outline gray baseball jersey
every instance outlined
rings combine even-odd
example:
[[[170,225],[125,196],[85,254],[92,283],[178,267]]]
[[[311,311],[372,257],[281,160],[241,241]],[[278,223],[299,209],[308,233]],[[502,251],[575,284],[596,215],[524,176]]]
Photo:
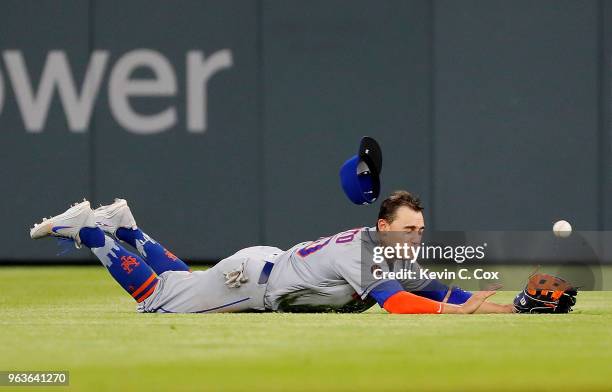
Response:
[[[377,245],[375,228],[358,228],[310,242],[299,243],[278,257],[269,280],[264,300],[267,309],[293,312],[300,311],[324,311],[355,312],[364,311],[375,303],[368,295],[370,291],[388,279],[376,279],[372,272],[375,267],[385,271],[403,268],[414,270],[418,268],[418,264],[401,261],[390,263],[374,264],[372,258],[373,247]],[[418,279],[399,281],[408,290],[417,290],[430,282]]]

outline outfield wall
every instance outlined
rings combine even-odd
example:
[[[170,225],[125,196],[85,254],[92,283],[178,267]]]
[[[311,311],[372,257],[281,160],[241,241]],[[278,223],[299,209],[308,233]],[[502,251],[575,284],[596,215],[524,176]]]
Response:
[[[612,229],[611,119],[612,3],[601,1],[282,1],[3,1],[0,6],[0,176],[2,180],[0,260],[47,260],[58,251],[52,241],[31,242],[27,227],[43,216],[57,213],[84,196],[98,205],[122,196],[130,201],[140,226],[184,259],[215,260],[247,245],[268,244],[284,247],[350,227],[373,224],[378,206],[351,206],[341,192],[337,175],[340,164],[355,151],[361,134],[377,137],[384,150],[383,193],[405,187],[425,198],[427,227],[440,230],[545,230],[562,217],[581,230]],[[78,251],[53,260],[83,259],[87,253]]]

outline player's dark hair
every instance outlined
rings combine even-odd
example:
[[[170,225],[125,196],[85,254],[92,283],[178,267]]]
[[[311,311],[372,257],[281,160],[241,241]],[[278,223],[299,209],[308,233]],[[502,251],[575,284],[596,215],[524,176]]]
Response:
[[[421,212],[424,208],[421,203],[421,200],[416,196],[407,191],[401,190],[393,192],[390,196],[383,201],[379,209],[378,219],[383,219],[389,222],[395,221],[397,209],[403,206],[408,207],[417,212]]]

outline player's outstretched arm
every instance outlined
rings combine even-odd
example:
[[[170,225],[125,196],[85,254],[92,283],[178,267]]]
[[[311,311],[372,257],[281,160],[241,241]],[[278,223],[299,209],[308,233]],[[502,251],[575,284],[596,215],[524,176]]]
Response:
[[[385,302],[383,307],[390,313],[399,314],[469,314],[474,313],[485,303],[486,299],[495,294],[495,291],[480,291],[473,294],[464,304],[460,305],[447,304],[435,301],[404,291],[400,291],[389,297]],[[501,312],[499,308],[495,308],[488,312],[479,312],[482,313],[510,313],[511,310]]]
[[[489,302],[484,302],[474,313],[482,314],[505,313],[515,313],[513,304],[500,304]]]
[[[486,299],[495,294],[495,291],[491,290],[492,291],[481,291],[474,293],[463,305],[443,304],[442,313],[455,314],[489,313],[500,313],[496,311],[487,312],[485,311],[478,312],[479,309],[486,304]]]

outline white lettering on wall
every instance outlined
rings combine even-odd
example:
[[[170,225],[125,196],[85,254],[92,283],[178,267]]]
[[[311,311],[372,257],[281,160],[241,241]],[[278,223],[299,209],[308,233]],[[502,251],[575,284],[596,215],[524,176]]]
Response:
[[[177,91],[176,76],[172,67],[167,58],[155,51],[144,49],[140,49],[129,52],[120,58],[111,73],[108,92],[111,110],[114,117],[121,126],[134,133],[143,134],[159,133],[170,128],[176,124],[177,118],[176,109],[172,106],[156,114],[143,115],[135,112],[130,105],[129,96],[149,97],[174,96]],[[140,67],[146,67],[151,69],[155,76],[154,80],[149,79],[145,80],[130,79],[131,72]]]
[[[4,52],[3,56],[19,109],[25,125],[26,131],[36,133],[41,132],[46,121],[49,108],[54,90],[57,88],[68,122],[69,129],[75,132],[82,132],[87,129],[91,115],[92,108],[98,92],[103,73],[108,57],[108,53],[104,51],[96,51],[91,56],[80,94],[77,94],[75,84],[66,55],[63,51],[50,51],[47,58],[36,94],[30,81],[24,59],[20,51],[9,50]]]
[[[212,54],[205,62],[203,53],[199,51],[190,51],[187,55],[187,78],[186,82],[187,96],[187,127],[189,131],[196,132],[204,132],[207,127],[207,82],[214,74],[233,65],[232,53],[228,50],[222,50]]]
[[[65,50],[53,50],[48,53],[37,86],[33,86],[22,52],[18,50],[5,50],[2,55],[11,87],[26,130],[31,133],[43,133],[54,94],[57,90],[66,117],[69,130],[78,133],[87,131],[95,103],[100,91],[110,55],[108,51],[96,50],[91,54],[82,84],[78,90]],[[178,120],[177,108],[172,104],[156,113],[138,113],[130,103],[130,98],[156,98],[160,97],[175,98],[179,94],[176,72],[171,62],[162,54],[152,49],[137,49],[128,52],[119,57],[109,73],[108,98],[111,114],[117,123],[128,131],[137,134],[153,134],[165,131],[176,125]],[[205,58],[203,51],[189,51],[186,56],[186,75],[185,86],[187,131],[194,133],[204,133],[208,126],[208,83],[214,75],[233,66],[232,52],[228,49],[222,49]],[[136,79],[131,76],[137,68],[148,68],[153,74],[154,78]],[[0,116],[3,109],[6,93],[3,76],[0,72]]]

